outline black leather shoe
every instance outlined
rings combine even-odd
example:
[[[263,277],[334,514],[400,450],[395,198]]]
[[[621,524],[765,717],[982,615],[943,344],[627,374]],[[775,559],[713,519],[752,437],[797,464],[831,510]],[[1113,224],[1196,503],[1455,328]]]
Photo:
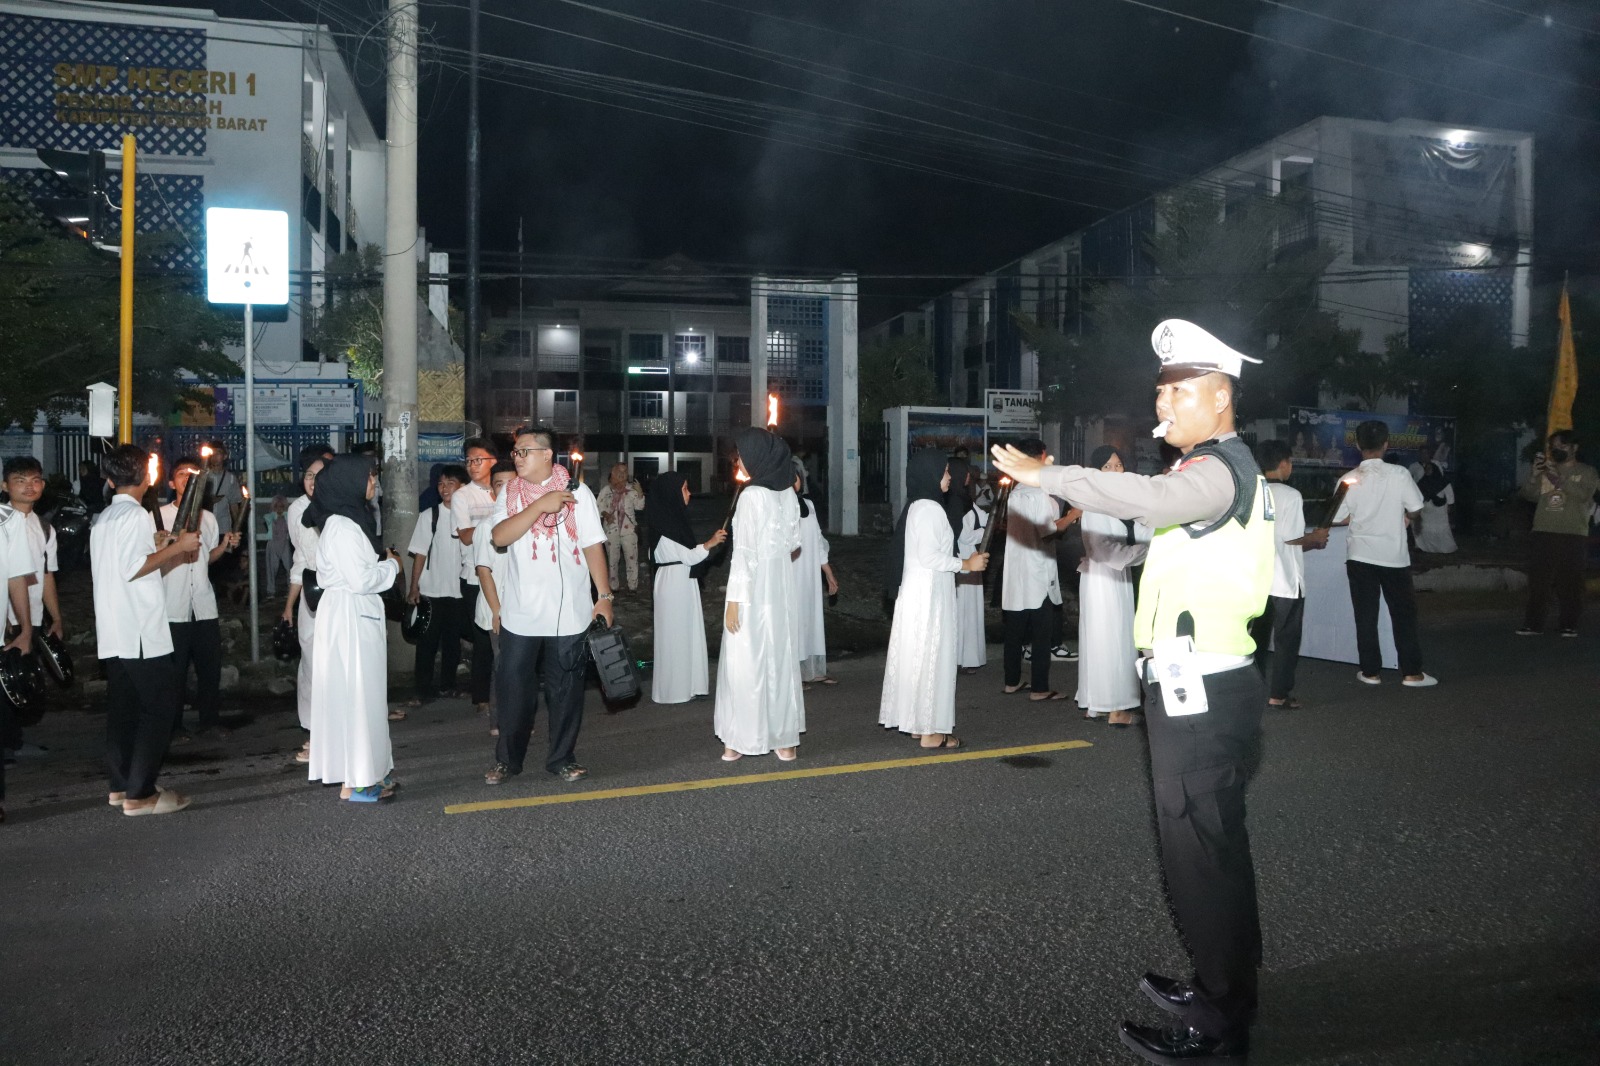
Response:
[[[1209,1037],[1191,1028],[1159,1028],[1142,1026],[1126,1021],[1121,1024],[1119,1033],[1122,1043],[1147,1061],[1162,1066],[1243,1066],[1248,1060],[1248,1043],[1245,1037],[1226,1039]]]
[[[1139,982],[1139,989],[1158,1007],[1172,1014],[1181,1016],[1194,1000],[1194,990],[1191,984],[1154,973],[1146,973]]]

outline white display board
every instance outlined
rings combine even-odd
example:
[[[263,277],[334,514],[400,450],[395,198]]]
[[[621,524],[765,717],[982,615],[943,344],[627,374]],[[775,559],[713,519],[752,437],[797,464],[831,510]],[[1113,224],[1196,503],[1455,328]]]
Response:
[[[289,217],[285,211],[212,207],[206,209],[206,273],[208,302],[224,304],[281,305],[288,303],[290,266]]]
[[[985,393],[985,406],[987,410],[987,428],[989,432],[1002,435],[1037,434],[1039,430],[1038,405],[1043,397],[1039,390],[1011,390],[989,389]]]

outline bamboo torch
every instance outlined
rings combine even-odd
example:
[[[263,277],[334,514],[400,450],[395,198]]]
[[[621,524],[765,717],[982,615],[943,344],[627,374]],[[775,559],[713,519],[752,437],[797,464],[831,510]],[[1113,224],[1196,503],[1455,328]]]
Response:
[[[574,450],[569,455],[569,461],[571,470],[572,480],[575,484],[582,484],[582,471],[584,459],[584,454],[580,451]]]
[[[1319,525],[1323,529],[1330,529],[1339,510],[1350,488],[1359,481],[1353,471],[1339,480],[1334,493],[1328,502],[1328,506]]]
[[[1000,483],[1000,490],[976,552],[983,554],[988,554],[991,539],[998,525],[1004,522],[1008,512],[1008,499],[1015,482],[1010,477],[1002,476]]]
[[[719,528],[725,531],[729,530],[731,526],[731,521],[735,511],[740,494],[745,486],[750,480],[749,476],[741,466],[735,473],[735,478],[737,485],[730,506],[723,522]]]

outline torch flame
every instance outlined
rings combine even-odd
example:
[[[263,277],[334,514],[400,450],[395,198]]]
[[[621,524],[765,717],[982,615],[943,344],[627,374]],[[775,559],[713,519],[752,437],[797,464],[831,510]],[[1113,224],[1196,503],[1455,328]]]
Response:
[[[767,399],[767,427],[772,428],[778,426],[779,416],[779,399],[775,393],[769,393]]]
[[[208,459],[215,454],[214,450],[209,444],[201,445],[200,452],[200,456],[204,459]]]
[[[581,462],[584,460],[584,456],[581,452],[575,451],[570,454],[571,460],[575,462]]]
[[[241,493],[244,499],[247,500],[250,498],[250,489],[245,486],[241,486]]]
[[[999,484],[1003,487],[1011,486],[1012,480],[1007,476],[1003,476],[1000,480]]]
[[[160,458],[159,453],[153,451],[148,455],[147,467],[148,477],[150,485],[158,485],[160,482]]]
[[[742,483],[750,482],[750,477],[744,469],[740,468],[735,473],[735,481]]]

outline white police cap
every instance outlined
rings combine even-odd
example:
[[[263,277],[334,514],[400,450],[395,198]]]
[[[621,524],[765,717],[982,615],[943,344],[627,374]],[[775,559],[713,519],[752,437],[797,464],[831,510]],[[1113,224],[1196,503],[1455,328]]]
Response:
[[[1160,322],[1152,333],[1151,344],[1162,363],[1158,383],[1165,383],[1199,376],[1209,373],[1220,373],[1238,379],[1244,362],[1259,364],[1263,361],[1243,354],[1229,347],[1200,326],[1182,319],[1170,319]]]

